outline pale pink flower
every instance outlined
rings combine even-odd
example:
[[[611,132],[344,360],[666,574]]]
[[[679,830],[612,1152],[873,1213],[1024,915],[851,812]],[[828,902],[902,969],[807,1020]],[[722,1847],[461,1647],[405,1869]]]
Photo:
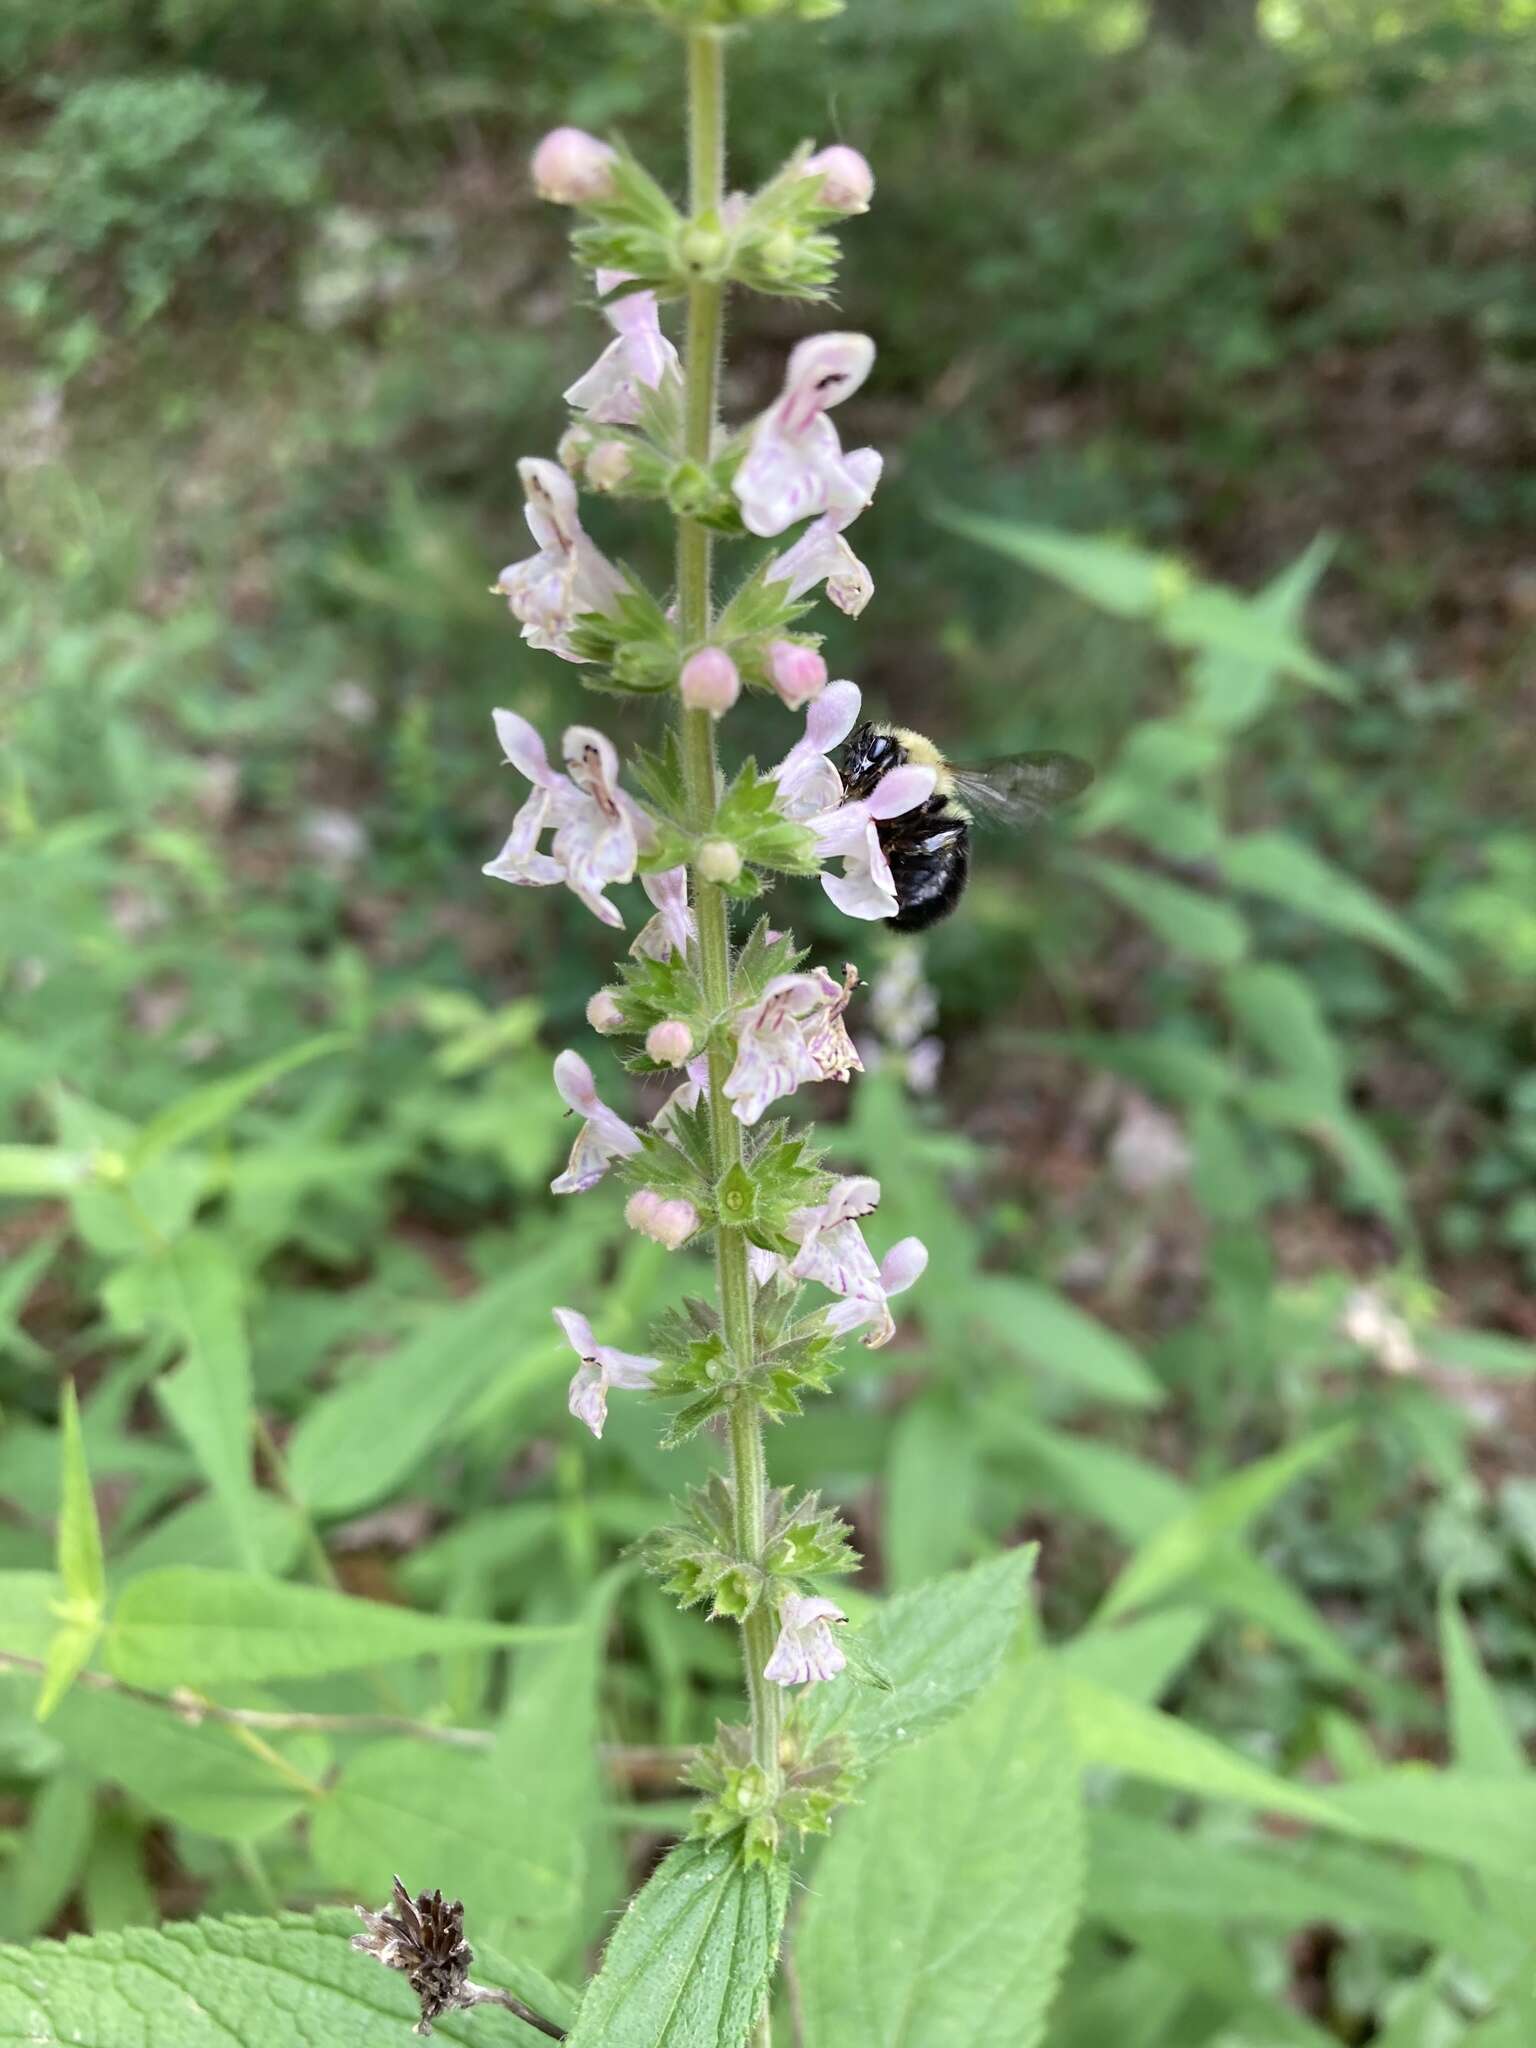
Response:
[[[928,1252],[921,1240],[914,1236],[898,1241],[878,1264],[879,1293],[849,1294],[825,1311],[825,1327],[840,1336],[867,1329],[862,1341],[867,1348],[880,1348],[895,1335],[895,1324],[888,1306],[890,1298],[908,1290],[921,1276],[928,1264]]]
[[[743,1124],[755,1124],[772,1102],[807,1082],[833,1079],[845,1081],[862,1066],[842,1019],[858,977],[856,968],[849,966],[841,985],[823,968],[774,977],[737,1026],[737,1055],[723,1092],[732,1102],[735,1115]]]
[[[624,1013],[610,990],[603,989],[596,992],[588,1001],[585,1012],[587,1023],[601,1035],[612,1035],[625,1029]]]
[[[846,802],[831,811],[805,821],[816,836],[817,853],[823,858],[842,857],[842,876],[822,874],[822,886],[831,901],[847,915],[863,920],[889,919],[897,915],[899,905],[889,865],[880,843],[877,824],[918,808],[932,796],[938,778],[935,768],[909,763],[888,772],[866,799]]]
[[[601,310],[617,336],[592,367],[563,394],[567,403],[596,424],[635,425],[641,421],[644,407],[643,391],[657,389],[669,372],[677,372],[679,360],[676,348],[661,331],[655,292],[639,290],[614,299],[606,296],[630,280],[630,273],[600,269],[596,274],[597,289],[606,298]]]
[[[724,650],[717,647],[705,647],[694,652],[684,663],[679,676],[679,688],[683,702],[689,709],[704,710],[717,718],[732,707],[739,697],[741,684],[736,664]]]
[[[786,582],[788,600],[796,601],[824,581],[829,599],[849,616],[858,617],[874,593],[871,573],[843,537],[843,530],[862,507],[850,509],[830,509],[809,525],[799,539],[770,563],[764,573],[766,582]],[[865,503],[872,496],[884,465],[881,456],[873,449],[854,450],[846,459],[846,469],[865,490]]]
[[[841,679],[830,684],[809,704],[803,736],[770,773],[778,788],[777,807],[783,817],[796,822],[805,822],[837,809],[844,797],[842,780],[829,754],[846,739],[859,719],[862,695],[856,683]]]
[[[539,553],[502,569],[495,588],[505,596],[527,642],[577,664],[588,660],[571,645],[571,631],[584,614],[611,614],[628,587],[623,576],[587,536],[579,518],[576,486],[559,464],[532,457],[520,459],[518,469],[527,500],[525,516]]]
[[[784,704],[792,710],[797,710],[822,693],[827,685],[828,673],[825,661],[817,649],[786,639],[779,639],[771,643],[767,651],[766,667],[769,678]]]
[[[538,143],[530,160],[533,179],[538,196],[556,204],[583,205],[611,197],[614,190],[613,169],[616,153],[612,147],[584,130],[570,126],[559,127],[546,134]]]
[[[677,1068],[684,1066],[694,1049],[692,1030],[683,1019],[671,1018],[660,1021],[649,1029],[645,1043],[648,1055],[660,1065]]]
[[[927,1265],[927,1250],[916,1237],[901,1240],[878,1264],[863,1237],[859,1221],[873,1212],[880,1200],[880,1183],[866,1176],[855,1176],[836,1181],[822,1204],[792,1213],[788,1229],[800,1246],[788,1269],[792,1279],[816,1281],[841,1299],[825,1313],[827,1327],[840,1335],[868,1327],[872,1333],[863,1339],[868,1348],[878,1348],[893,1337],[895,1326],[887,1305],[890,1297],[911,1287]]]
[[[701,1219],[695,1205],[684,1197],[667,1198],[652,1189],[640,1189],[631,1196],[625,1207],[625,1218],[630,1227],[669,1249],[677,1249],[698,1231]]]
[[[499,707],[492,715],[506,757],[533,786],[499,854],[482,869],[487,875],[521,886],[549,886],[563,881],[604,924],[622,929],[623,916],[603,892],[610,884],[631,880],[639,851],[654,842],[654,825],[618,786],[618,757],[612,743],[593,728],[572,725],[562,737],[566,774],[551,768],[537,730],[519,715]],[[549,855],[539,851],[538,840],[547,828],[555,828]]]
[[[569,1386],[568,1411],[590,1429],[595,1437],[601,1438],[606,1420],[609,1389],[638,1390],[648,1388],[662,1365],[659,1359],[629,1353],[597,1343],[588,1320],[577,1311],[557,1306],[551,1312],[581,1363]]]
[[[685,954],[696,930],[694,918],[688,904],[686,865],[680,865],[669,870],[641,875],[641,884],[657,913],[642,929],[629,949],[632,956],[664,960]]]
[[[628,478],[633,466],[631,451],[623,441],[609,439],[595,444],[586,456],[584,470],[586,480],[593,490],[603,492],[614,490]]]
[[[551,1183],[551,1191],[560,1194],[584,1192],[602,1180],[613,1160],[640,1152],[641,1140],[635,1129],[600,1099],[590,1067],[580,1055],[567,1048],[554,1062],[554,1077],[558,1091],[571,1110],[585,1119],[574,1142],[566,1169]]]
[[[754,1286],[761,1290],[780,1277],[788,1278],[788,1261],[783,1255],[764,1248],[749,1244],[748,1249],[749,1270]]]
[[[651,1129],[666,1132],[674,1115],[683,1111],[690,1112],[698,1108],[709,1079],[709,1063],[706,1055],[699,1055],[688,1063],[685,1080],[671,1092],[652,1120]]]
[[[827,1598],[787,1592],[780,1599],[781,1628],[772,1654],[764,1669],[763,1677],[784,1687],[830,1680],[845,1668],[847,1660],[833,1633],[833,1625],[846,1624],[846,1614]]]
[[[825,412],[859,389],[874,361],[874,345],[865,335],[834,333],[806,338],[791,352],[781,397],[755,422],[748,451],[737,471],[732,485],[748,530],[764,538],[776,535],[801,519],[832,512],[845,525],[867,505],[874,486],[866,467],[844,456],[837,431]]]
[[[858,151],[846,145],[832,145],[811,156],[803,166],[803,176],[820,178],[821,187],[818,197],[822,205],[845,215],[860,214],[868,210],[875,186],[874,174],[866,158]]]

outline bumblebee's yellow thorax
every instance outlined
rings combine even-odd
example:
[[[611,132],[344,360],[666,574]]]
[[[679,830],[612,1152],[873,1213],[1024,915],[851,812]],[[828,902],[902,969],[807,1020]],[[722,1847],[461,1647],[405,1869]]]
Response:
[[[892,725],[879,725],[875,730],[896,740],[903,748],[909,761],[917,765],[932,767],[936,772],[936,794],[947,799],[954,796],[954,780],[947,763],[936,745],[924,735],[910,729]]]

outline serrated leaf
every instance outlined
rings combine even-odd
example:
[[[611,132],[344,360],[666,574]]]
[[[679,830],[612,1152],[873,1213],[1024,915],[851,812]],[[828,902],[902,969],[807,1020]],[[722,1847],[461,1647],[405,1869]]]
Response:
[[[1104,610],[1125,617],[1149,617],[1168,590],[1171,576],[1182,575],[1177,566],[1143,551],[1114,541],[1068,534],[1015,521],[956,512],[938,514],[939,522],[952,530],[1048,576]]]
[[[743,2048],[767,1997],[788,1901],[789,1873],[784,1863],[744,1865],[731,1842],[689,1842],[671,1852],[630,1904],[607,1946],[599,1973],[586,1989],[568,2048]]]
[[[883,1604],[860,1623],[863,1648],[892,1681],[889,1693],[859,1686],[848,1673],[811,1689],[797,1712],[808,1742],[820,1741],[835,1733],[846,1736],[861,1762],[868,1763],[894,1746],[927,1733],[959,1711],[996,1673],[1017,1636],[1035,1559],[1035,1546],[1027,1546],[937,1580]]]
[[[141,2048],[152,2037],[156,2048],[230,2048],[231,2042],[296,2041],[325,2044],[325,2048],[377,2048],[397,2035],[406,2040],[418,2006],[404,1978],[349,1947],[359,1924],[350,1912],[330,1910],[310,1916],[284,1912],[257,1919],[200,1920],[0,1951],[0,2042],[28,2048]],[[467,2048],[519,2048],[537,2038],[510,2014],[493,2009],[445,2016],[434,2023],[435,2037]]]
[[[859,1805],[839,1818],[808,1897],[794,1946],[808,2048],[847,2048],[854,2042],[897,2048],[1035,2048],[1042,2035],[1081,1905],[1084,1868],[1083,1823],[1074,1751],[1050,1669],[1036,1660],[1012,1665],[956,1722],[885,1764]]]
[[[555,1635],[556,1630],[528,1630],[476,1619],[433,1615],[332,1591],[223,1570],[186,1566],[150,1571],[135,1578],[120,1595],[106,1637],[106,1656],[113,1673],[125,1682],[153,1688],[188,1686],[201,1689],[280,1678],[314,1677],[419,1656],[488,1648]]]

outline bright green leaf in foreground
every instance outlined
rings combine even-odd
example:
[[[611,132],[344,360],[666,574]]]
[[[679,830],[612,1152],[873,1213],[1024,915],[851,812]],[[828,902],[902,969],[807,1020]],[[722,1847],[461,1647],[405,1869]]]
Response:
[[[689,1843],[673,1850],[632,1901],[609,1942],[600,1972],[586,1990],[569,2048],[742,2048],[766,1998],[788,1904],[789,1872],[784,1864],[746,1866],[731,1843]]]
[[[839,1818],[809,1895],[795,1943],[808,2048],[847,2048],[855,2042],[895,2048],[1032,2048],[1040,2040],[1080,1907],[1084,1866],[1083,1823],[1072,1740],[1047,1661],[1015,1662],[958,1720],[885,1764],[857,1807]]]
[[[0,2044],[22,2048],[182,2048],[232,2048],[232,2044],[282,2041],[334,2048],[377,2048],[392,2040],[408,2041],[418,2005],[403,1977],[349,1947],[358,1923],[349,1912],[331,1910],[310,1917],[284,1911],[269,1918],[194,1921],[0,1952]],[[493,2010],[447,2016],[434,2023],[434,2037],[463,2048],[513,2048],[537,2038],[509,2014]],[[491,1982],[489,1969],[477,1957],[477,1972]]]

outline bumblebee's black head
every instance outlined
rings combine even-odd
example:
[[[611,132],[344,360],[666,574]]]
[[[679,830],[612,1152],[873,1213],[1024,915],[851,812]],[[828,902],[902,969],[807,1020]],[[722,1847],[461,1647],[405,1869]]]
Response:
[[[908,750],[899,737],[889,729],[866,721],[855,729],[846,744],[841,771],[846,793],[851,800],[867,797],[886,773],[904,764],[909,758]]]

